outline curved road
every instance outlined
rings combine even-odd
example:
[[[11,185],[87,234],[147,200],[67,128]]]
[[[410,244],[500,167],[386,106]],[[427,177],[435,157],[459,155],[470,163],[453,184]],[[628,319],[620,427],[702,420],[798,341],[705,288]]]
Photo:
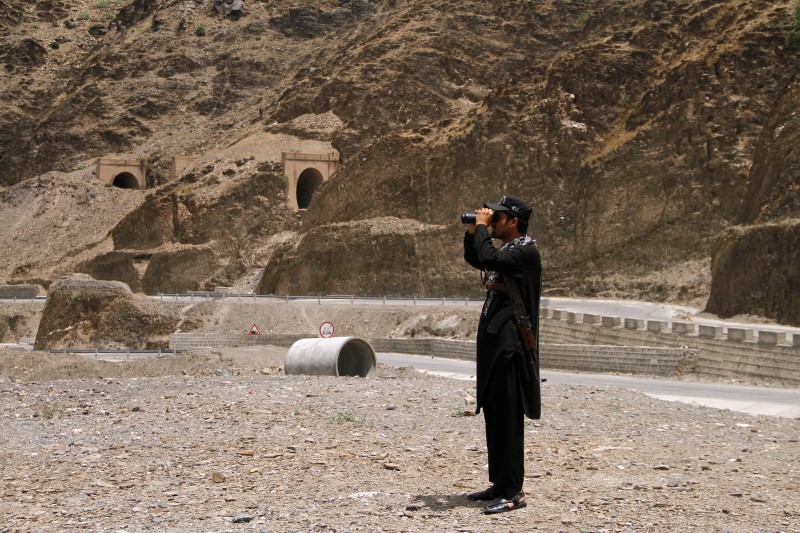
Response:
[[[543,370],[541,374],[548,382],[555,383],[601,387],[615,387],[636,390],[652,397],[670,401],[678,401],[722,409],[728,409],[756,415],[766,415],[793,418],[800,418],[800,389],[781,389],[713,383],[692,382],[639,377],[591,374],[574,374]],[[471,361],[392,353],[377,353],[378,362],[391,366],[411,366],[420,371],[456,379],[474,380],[475,363]]]
[[[693,382],[640,377],[594,374],[577,374],[543,370],[541,376],[551,383],[606,387],[615,387],[636,390],[652,397],[670,401],[678,401],[722,409],[728,409],[756,415],[776,416],[800,419],[800,389],[782,389],[714,383]],[[471,361],[394,353],[376,353],[377,361],[385,365],[398,367],[410,366],[420,371],[453,379],[474,380],[475,363]],[[83,353],[84,357],[115,361],[156,356],[155,351],[129,351],[117,350],[110,352],[99,351],[95,353]],[[30,350],[30,345],[4,344],[0,346],[15,349]]]
[[[674,320],[689,321],[699,324],[722,326],[725,332],[728,326],[743,328],[763,329],[772,331],[796,334],[800,334],[800,328],[780,325],[773,322],[755,323],[744,323],[718,319],[711,316],[699,316],[703,310],[685,306],[628,300],[586,299],[554,297],[543,297],[541,305],[550,309],[557,309],[565,311],[648,320],[656,320],[667,321],[670,325]],[[226,298],[242,302],[265,303],[275,299],[290,301],[300,303],[331,304],[335,305],[350,304],[368,305],[437,306],[479,308],[483,305],[483,298],[461,298],[393,297],[307,296],[295,296],[240,294],[226,294]],[[198,302],[213,299],[221,299],[222,295],[216,295],[212,298],[203,293],[197,293],[193,295],[160,295],[151,297],[184,302]]]
[[[704,383],[609,375],[575,374],[545,371],[541,374],[551,382],[584,385],[618,387],[632,389],[660,399],[685,402],[755,414],[800,418],[800,389],[779,389],[711,383]],[[541,302],[544,307],[575,312],[658,320],[690,320],[696,323],[741,327],[763,327],[772,330],[800,334],[800,329],[773,324],[743,324],[696,316],[701,311],[689,307],[633,301],[582,299],[544,297]],[[422,371],[459,379],[474,379],[474,362],[399,354],[379,353],[378,361],[393,366],[412,366]],[[386,305],[437,305],[478,307],[482,305],[482,299],[451,299],[415,298],[400,299],[358,298],[358,304]],[[348,297],[313,297],[303,298],[293,297],[293,301],[338,304],[356,302]],[[203,301],[207,299],[199,295],[189,296],[175,295],[175,301]],[[248,301],[270,301],[264,297],[257,298],[253,295],[230,295],[230,297]]]

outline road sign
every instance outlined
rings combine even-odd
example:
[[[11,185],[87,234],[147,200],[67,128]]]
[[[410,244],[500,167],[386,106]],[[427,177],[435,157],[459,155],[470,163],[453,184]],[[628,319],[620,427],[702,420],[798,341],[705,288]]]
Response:
[[[248,333],[248,336],[260,336],[261,334],[259,329],[255,323],[251,326],[251,327]]]
[[[321,337],[326,338],[332,337],[334,333],[334,325],[330,322],[323,322],[320,327],[319,331]]]

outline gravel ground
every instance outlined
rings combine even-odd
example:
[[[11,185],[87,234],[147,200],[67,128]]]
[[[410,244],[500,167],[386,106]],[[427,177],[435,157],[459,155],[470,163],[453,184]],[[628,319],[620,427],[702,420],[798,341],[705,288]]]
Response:
[[[474,416],[473,383],[423,375],[411,369],[380,368],[377,377],[370,379],[285,376],[281,366],[286,350],[276,346],[117,363],[0,350],[0,501],[1,531],[217,532],[224,531],[409,531],[800,531],[800,503],[796,490],[800,477],[799,421],[755,416],[652,399],[636,392],[614,389],[545,384],[543,420],[526,422],[526,509],[493,516],[482,516],[480,504],[467,501],[463,494],[487,487],[482,416]]]

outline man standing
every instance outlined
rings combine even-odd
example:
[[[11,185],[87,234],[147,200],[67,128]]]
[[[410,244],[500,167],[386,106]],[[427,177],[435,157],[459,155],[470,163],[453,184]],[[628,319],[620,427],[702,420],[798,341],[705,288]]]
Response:
[[[541,400],[538,363],[538,348],[526,349],[515,319],[512,291],[516,291],[530,321],[534,340],[538,337],[538,311],[541,289],[541,258],[534,239],[525,235],[532,210],[522,199],[504,195],[497,204],[488,203],[476,212],[476,219],[464,236],[464,257],[471,266],[486,272],[485,285],[486,297],[479,321],[477,337],[477,412],[484,411],[488,457],[490,488],[467,496],[470,500],[491,502],[484,508],[484,513],[498,513],[518,509],[526,505],[523,489],[524,469],[524,416],[537,420],[541,414]],[[499,239],[503,244],[496,249],[491,238]]]

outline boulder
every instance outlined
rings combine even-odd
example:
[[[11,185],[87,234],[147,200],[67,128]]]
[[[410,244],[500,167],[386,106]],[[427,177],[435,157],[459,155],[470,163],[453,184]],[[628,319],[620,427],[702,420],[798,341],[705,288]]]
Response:
[[[177,325],[179,318],[161,313],[144,298],[137,298],[126,284],[116,281],[99,281],[86,274],[74,274],[56,281],[51,285],[36,337],[35,349],[70,348],[149,348],[162,345],[167,348],[169,335]]]
[[[712,278],[711,293],[705,311],[724,317],[729,317],[741,314],[754,314],[773,319],[784,324],[800,326],[800,233],[800,220],[791,220],[779,223],[757,226],[732,228],[721,236],[712,259]]]

